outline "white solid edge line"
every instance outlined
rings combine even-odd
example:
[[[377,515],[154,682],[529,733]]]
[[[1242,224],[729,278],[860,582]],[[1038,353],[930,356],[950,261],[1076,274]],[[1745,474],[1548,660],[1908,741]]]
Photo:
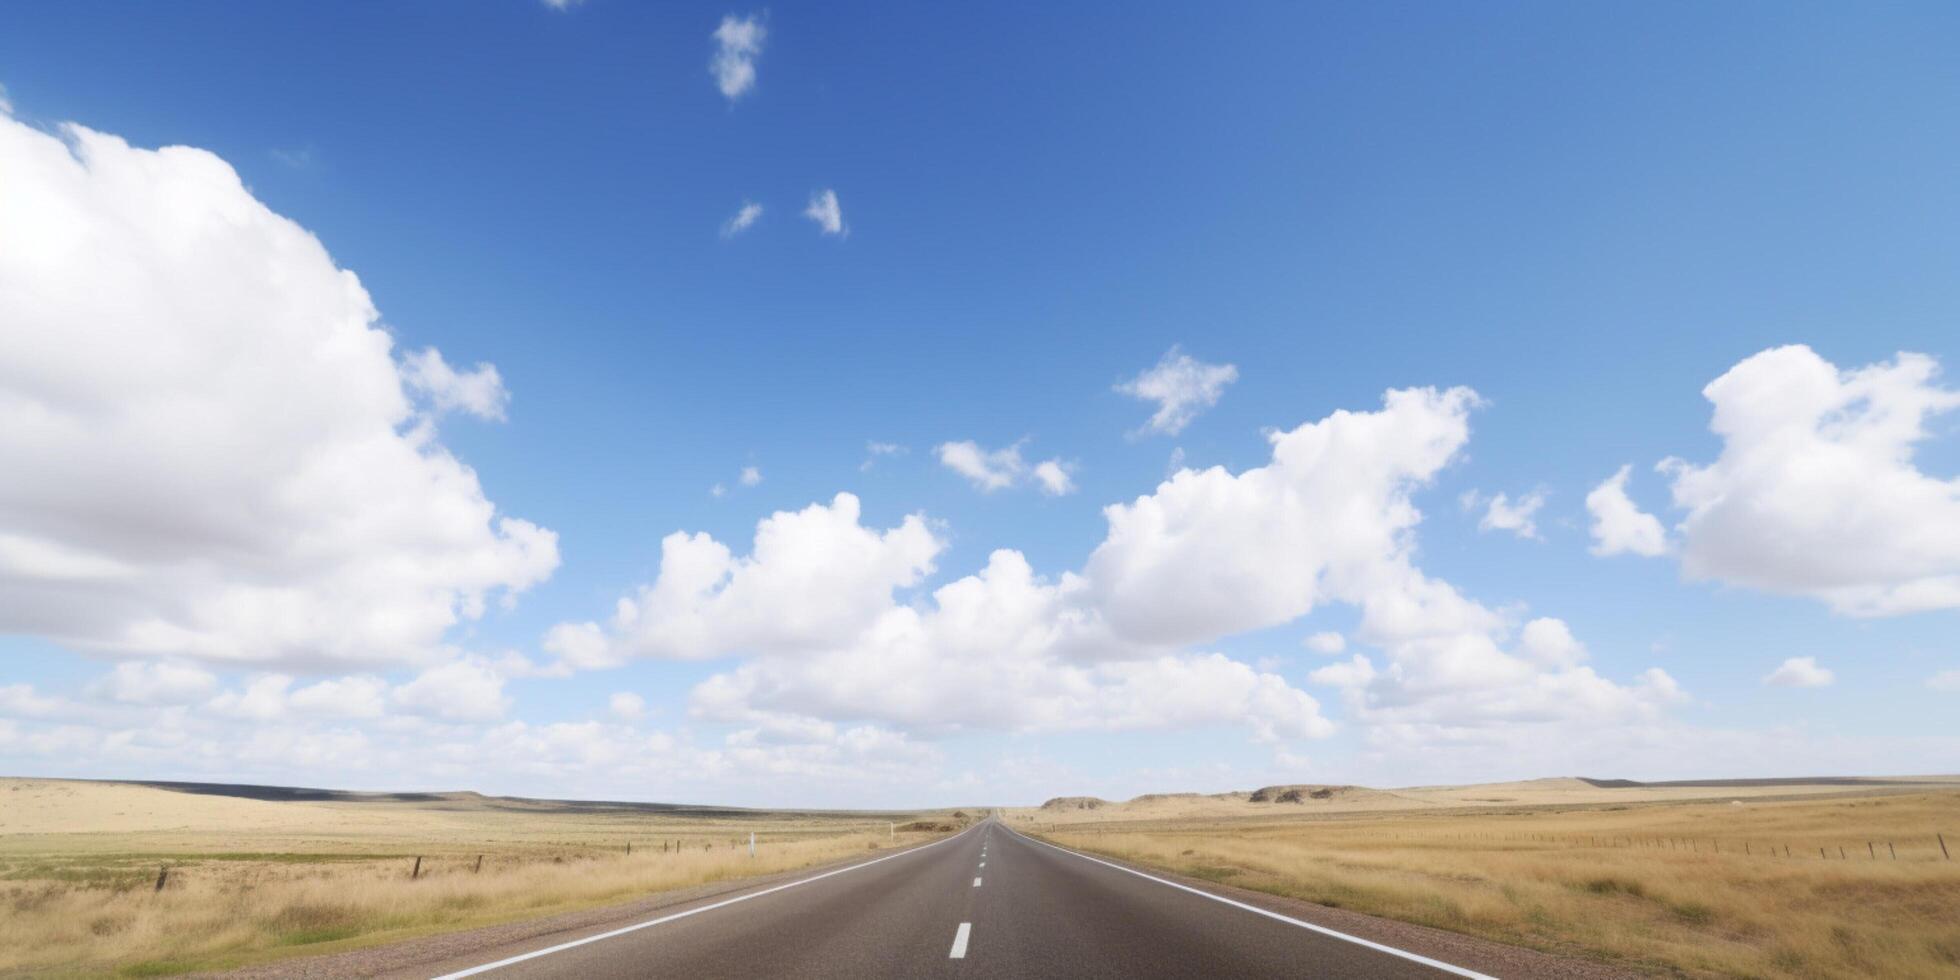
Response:
[[[733,897],[707,905],[664,916],[594,935],[439,976],[433,980],[455,980],[487,972],[521,962],[691,916],[805,884],[925,850],[964,836],[967,830],[955,835],[854,865]]]
[[[962,922],[958,927],[949,955],[949,959],[961,959],[965,957],[971,929],[971,922]]]
[[[1494,977],[1308,922],[1152,875],[1022,834],[1016,831],[1016,835],[1037,844],[1192,894],[1331,937],[1434,968],[1458,976],[1480,980],[1499,980]]]

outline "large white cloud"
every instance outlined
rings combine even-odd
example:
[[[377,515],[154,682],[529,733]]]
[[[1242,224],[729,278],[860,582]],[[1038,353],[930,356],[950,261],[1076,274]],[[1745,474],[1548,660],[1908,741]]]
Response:
[[[431,348],[397,363],[390,336],[354,273],[338,268],[316,238],[255,200],[224,160],[192,147],[139,150],[112,136],[69,125],[55,136],[0,115],[0,373],[0,620],[0,631],[43,635],[77,648],[290,666],[434,661],[442,635],[460,620],[480,616],[488,598],[524,589],[548,577],[558,562],[553,533],[496,511],[471,471],[437,441],[433,417],[449,407],[494,417],[503,411],[504,393],[493,367],[456,372]]]
[[[1341,412],[1272,436],[1273,462],[1235,474],[1221,468],[1179,472],[1148,495],[1106,508],[1108,534],[1080,572],[1044,579],[1017,550],[996,550],[983,570],[940,586],[925,600],[902,602],[895,591],[922,578],[937,547],[897,548],[911,522],[883,532],[860,526],[855,498],[763,520],[752,557],[739,559],[706,535],[668,537],[659,578],[624,602],[610,629],[591,623],[560,626],[549,644],[567,660],[602,665],[634,654],[673,657],[744,655],[743,661],[696,687],[692,710],[717,721],[876,722],[909,731],[1181,728],[1238,723],[1266,741],[1313,737],[1332,730],[1315,700],[1276,674],[1193,648],[1235,634],[1295,621],[1329,601],[1354,606],[1363,614],[1355,638],[1379,651],[1380,667],[1365,653],[1315,676],[1342,688],[1357,716],[1373,724],[1459,728],[1522,722],[1653,717],[1681,693],[1657,670],[1623,686],[1584,666],[1585,650],[1562,621],[1541,617],[1518,628],[1511,614],[1488,609],[1414,567],[1414,528],[1421,518],[1411,499],[1465,446],[1475,394],[1466,389],[1389,391],[1377,412]],[[806,553],[828,555],[820,581],[794,571]],[[814,595],[827,615],[819,619],[805,608]]]
[[[1678,527],[1683,572],[1691,579],[1714,579],[1772,592],[1812,597],[1847,615],[1880,616],[1960,606],[1960,480],[1934,477],[1915,466],[1915,450],[1928,436],[1927,419],[1960,406],[1960,392],[1936,384],[1937,365],[1930,357],[1905,352],[1888,362],[1842,371],[1805,346],[1786,346],[1751,355],[1708,385],[1702,392],[1714,407],[1711,428],[1723,443],[1717,459],[1701,466],[1679,459],[1666,460],[1675,506],[1686,512]]]
[[[608,629],[594,623],[561,624],[546,638],[546,649],[576,666],[605,666],[636,656],[688,659],[709,658],[736,652],[798,651],[846,643],[865,632],[892,605],[892,590],[919,583],[944,545],[920,515],[907,516],[897,527],[881,532],[861,526],[859,499],[843,492],[828,505],[814,504],[798,512],[780,512],[758,523],[752,555],[737,559],[729,548],[705,534],[672,533],[663,539],[660,572],[654,583],[619,601]]]
[[[1088,561],[1086,573],[1113,628],[1123,637],[1155,644],[1187,644],[1292,621],[1331,597],[1355,602],[1367,595],[1369,574],[1409,550],[1408,534],[1421,518],[1409,495],[1448,463],[1468,438],[1468,412],[1478,399],[1469,389],[1404,389],[1387,393],[1381,412],[1338,411],[1321,421],[1270,434],[1274,458],[1269,465],[1234,474],[1221,467],[1179,471],[1149,495],[1104,509],[1110,531]]]
[[[694,710],[705,718],[728,721],[775,717],[870,719],[930,733],[978,729],[1023,731],[1122,730],[1245,724],[1261,738],[1313,737],[1332,731],[1313,699],[1276,676],[1216,654],[1183,656],[1134,646],[1114,650],[1092,611],[1082,607],[1082,580],[1071,575],[1053,583],[1037,578],[1019,552],[1001,549],[981,572],[941,586],[924,607],[894,605],[854,642],[821,646],[798,655],[759,658],[709,680],[694,692]]]
[[[944,759],[938,749],[877,725],[794,725],[759,723],[701,742],[690,732],[651,730],[617,710],[549,723],[446,717],[402,705],[385,682],[366,674],[331,679],[296,688],[291,676],[267,673],[195,706],[124,703],[99,691],[100,702],[80,701],[40,692],[26,684],[0,685],[0,772],[59,770],[77,776],[243,781],[374,789],[471,789],[576,798],[703,799],[779,806],[786,801],[837,806],[915,805]]]

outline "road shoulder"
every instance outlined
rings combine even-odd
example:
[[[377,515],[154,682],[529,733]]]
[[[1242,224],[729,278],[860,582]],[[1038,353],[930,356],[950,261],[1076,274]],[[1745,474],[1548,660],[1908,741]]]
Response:
[[[1634,980],[1651,975],[1631,968],[1578,957],[1544,952],[1441,929],[1314,903],[1309,901],[1183,875],[1176,872],[1100,854],[1081,852],[1101,861],[1394,948],[1508,980]],[[1077,852],[1034,835],[1013,831],[1034,843]]]
[[[294,957],[222,971],[194,974],[196,978],[231,980],[351,980],[355,978],[421,979],[627,926],[656,915],[861,864],[872,859],[900,854],[948,839],[941,837],[902,848],[870,852],[832,862],[766,875],[727,880],[652,894],[627,902],[420,937],[343,952]]]

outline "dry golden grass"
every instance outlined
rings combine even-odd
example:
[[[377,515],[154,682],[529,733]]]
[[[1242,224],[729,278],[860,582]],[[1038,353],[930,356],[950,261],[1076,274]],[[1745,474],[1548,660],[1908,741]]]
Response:
[[[144,787],[40,780],[0,780],[0,975],[154,975],[231,966],[304,953],[336,951],[421,935],[621,902],[662,891],[804,867],[939,837],[937,830],[889,832],[885,814],[662,813],[518,803],[462,795],[426,803],[269,802],[194,795]],[[745,842],[751,830],[758,836],[758,855],[750,859]],[[162,865],[171,868],[164,890],[153,889]],[[419,855],[420,877],[409,877]],[[914,815],[896,815],[901,828]]]
[[[1015,826],[1069,846],[1231,884],[1557,952],[1582,955],[1654,973],[1754,977],[1960,977],[1960,861],[1943,858],[1935,833],[1960,852],[1960,791],[1872,791],[1819,800],[1722,799],[1697,803],[1601,804],[1366,814],[1291,812],[1269,805],[1256,816],[1150,818],[1132,810],[1098,822],[1096,812],[1019,810],[1008,815]]]
[[[1125,802],[1094,800],[1094,808],[1042,808],[1043,819],[1052,823],[1102,823],[1118,820],[1223,819],[1270,817],[1278,809],[1293,815],[1367,813],[1554,806],[1623,805],[1715,799],[1726,801],[1786,798],[1793,796],[1865,796],[1879,788],[1870,783],[1831,781],[1761,785],[1722,785],[1718,786],[1644,785],[1629,787],[1599,787],[1577,778],[1549,778],[1501,783],[1385,789],[1357,786],[1302,786],[1299,800],[1276,807],[1272,802],[1254,802],[1252,792],[1147,794]],[[1960,777],[1952,776],[1878,777],[1898,788],[1914,786],[1960,788]],[[1093,798],[1062,798],[1071,802]]]

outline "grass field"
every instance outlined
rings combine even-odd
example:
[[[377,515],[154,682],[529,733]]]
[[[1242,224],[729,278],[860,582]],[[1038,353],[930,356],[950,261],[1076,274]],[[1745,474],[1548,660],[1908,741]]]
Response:
[[[1960,861],[1946,859],[1936,834],[1960,852],[1960,788],[1930,782],[1926,788],[1848,789],[1700,790],[1701,801],[1669,800],[1665,792],[1600,798],[1595,789],[1518,784],[1508,789],[1466,788],[1453,806],[1381,801],[1382,811],[1341,807],[1332,793],[1324,809],[1246,804],[1242,796],[1167,797],[1088,809],[1074,803],[1008,813],[1015,827],[1064,845],[1234,885],[1612,963],[1659,975],[1771,977],[1960,977]]]
[[[192,794],[125,784],[0,779],[0,975],[158,975],[245,964],[305,953],[324,952],[629,900],[649,893],[798,868],[939,837],[950,816],[903,814],[767,813],[720,810],[662,812],[450,795],[415,801],[274,802]],[[759,838],[755,858],[746,849],[751,831]],[[164,867],[169,873],[160,892],[155,883]]]

